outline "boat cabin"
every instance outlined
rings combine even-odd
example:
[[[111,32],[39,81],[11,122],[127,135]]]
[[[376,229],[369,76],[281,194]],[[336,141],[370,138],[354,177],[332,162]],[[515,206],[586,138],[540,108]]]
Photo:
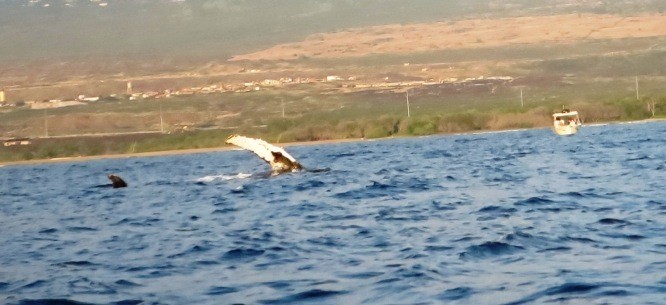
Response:
[[[566,109],[561,112],[553,114],[553,129],[556,134],[561,135],[572,135],[577,133],[579,125],[581,127],[581,122],[577,111],[570,111]]]

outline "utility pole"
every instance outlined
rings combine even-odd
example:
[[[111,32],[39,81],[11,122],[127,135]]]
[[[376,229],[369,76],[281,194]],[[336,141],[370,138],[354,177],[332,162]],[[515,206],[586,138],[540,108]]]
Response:
[[[162,103],[160,100],[159,104],[160,118],[160,129],[161,133],[164,133],[163,122],[162,104]]]
[[[635,79],[636,96],[636,99],[639,100],[640,100],[639,95],[639,89],[638,80],[638,76],[636,76]]]
[[[44,109],[44,123],[45,137],[49,138],[48,130],[48,126],[47,113],[47,109]]]
[[[285,108],[284,101],[285,100],[281,99],[282,113],[282,117],[284,120],[285,116]]]
[[[409,119],[410,116],[410,112],[409,95],[409,90],[407,90],[406,93],[406,97],[407,111],[407,115]]]
[[[521,107],[522,109],[524,106],[523,93],[523,89],[521,87],[520,91]]]

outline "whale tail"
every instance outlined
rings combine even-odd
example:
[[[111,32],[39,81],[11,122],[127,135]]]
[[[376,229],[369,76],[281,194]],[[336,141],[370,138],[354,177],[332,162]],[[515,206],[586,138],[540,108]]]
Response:
[[[304,169],[299,162],[282,148],[268,143],[263,140],[237,135],[230,135],[225,142],[253,152],[270,165],[273,171],[277,173],[298,171]]]

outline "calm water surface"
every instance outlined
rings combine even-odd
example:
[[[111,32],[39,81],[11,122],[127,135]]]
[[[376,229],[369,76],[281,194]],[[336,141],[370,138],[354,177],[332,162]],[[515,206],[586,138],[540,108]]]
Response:
[[[0,303],[15,304],[410,304],[666,304],[666,122],[647,123],[584,127],[578,135],[560,138],[547,129],[489,134],[445,136],[292,147],[288,151],[309,168],[331,168],[328,172],[286,174],[269,179],[254,175],[268,170],[268,166],[248,151],[230,151],[199,154],[0,167]],[[105,175],[112,172],[121,175],[130,185],[123,190],[97,186],[109,183]]]

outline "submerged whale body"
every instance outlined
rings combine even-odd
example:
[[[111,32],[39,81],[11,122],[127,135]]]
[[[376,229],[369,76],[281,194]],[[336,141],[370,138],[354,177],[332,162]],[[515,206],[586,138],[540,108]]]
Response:
[[[230,135],[225,142],[253,152],[270,165],[272,170],[272,175],[288,172],[294,172],[303,170],[302,165],[293,157],[282,148],[268,143],[263,140],[237,135]]]

